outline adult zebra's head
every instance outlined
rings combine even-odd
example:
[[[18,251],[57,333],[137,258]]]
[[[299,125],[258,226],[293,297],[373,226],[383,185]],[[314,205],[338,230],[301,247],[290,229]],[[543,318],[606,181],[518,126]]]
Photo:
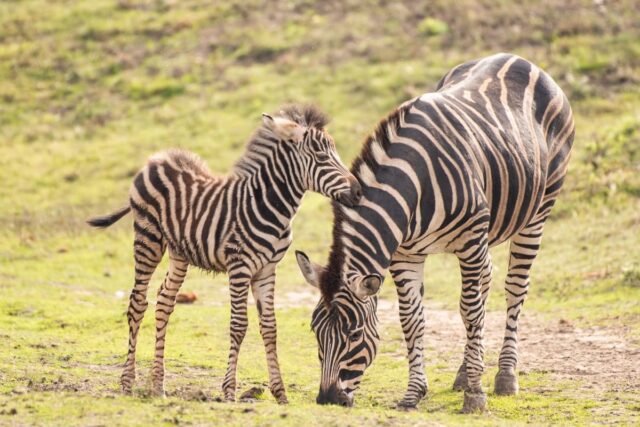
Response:
[[[358,278],[352,277],[351,286],[332,283],[337,289],[328,300],[323,296],[314,310],[311,325],[318,341],[318,354],[321,364],[321,376],[320,389],[316,401],[320,404],[338,404],[344,406],[352,406],[355,392],[358,388],[365,370],[376,356],[379,339],[377,328],[378,319],[376,315],[377,301],[376,294],[382,283],[382,277],[376,274]],[[311,262],[303,252],[295,251],[299,266],[307,282],[315,287],[322,287],[327,284],[323,282],[340,280],[323,267]]]
[[[282,115],[273,117],[263,113],[263,122],[266,128],[271,129],[273,133],[294,148],[292,152],[297,161],[289,163],[292,168],[300,167],[300,170],[291,170],[287,172],[298,174],[302,177],[302,183],[304,190],[315,191],[344,205],[352,207],[358,203],[362,194],[361,186],[356,177],[351,174],[339,158],[333,139],[324,128],[328,120],[324,114],[314,107],[310,106],[299,107],[293,105],[279,113]]]

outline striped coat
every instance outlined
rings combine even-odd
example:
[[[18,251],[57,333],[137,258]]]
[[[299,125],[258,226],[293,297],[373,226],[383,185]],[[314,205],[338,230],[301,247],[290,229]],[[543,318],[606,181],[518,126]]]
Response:
[[[193,265],[209,271],[229,273],[231,300],[230,347],[228,368],[223,384],[223,391],[227,400],[235,400],[238,353],[247,329],[247,295],[251,288],[257,305],[260,321],[260,329],[266,349],[271,391],[280,404],[287,401],[277,359],[274,305],[275,269],[291,243],[291,222],[306,190],[317,191],[345,205],[353,206],[360,198],[360,185],[341,163],[330,135],[325,131],[326,117],[316,108],[291,106],[274,118],[264,114],[263,125],[250,140],[245,154],[238,162],[231,173],[225,176],[213,176],[202,161],[194,154],[176,149],[154,155],[135,177],[129,195],[129,204],[111,215],[90,220],[91,226],[108,227],[130,211],[134,214],[135,283],[131,294],[128,312],[129,330],[129,349],[121,380],[123,392],[130,393],[135,379],[135,355],[138,330],[147,306],[147,291],[150,278],[168,248],[170,261],[169,270],[159,290],[156,309],[156,335],[155,358],[152,373],[153,393],[164,395],[164,353],[166,328],[175,304],[176,295],[185,278],[188,266]]]
[[[429,254],[447,252],[458,257],[462,278],[460,310],[467,334],[464,358],[456,382],[457,389],[465,389],[465,412],[485,408],[486,397],[479,384],[484,369],[482,341],[486,299],[490,288],[492,265],[488,248],[509,240],[511,254],[506,282],[507,320],[496,385],[497,394],[513,394],[518,388],[516,373],[518,317],[529,286],[529,272],[540,245],[543,226],[558,195],[565,176],[574,134],[574,124],[568,100],[552,79],[535,65],[515,55],[500,54],[458,65],[443,77],[436,90],[406,102],[380,123],[351,168],[363,186],[363,197],[357,208],[334,207],[335,217],[332,248],[326,268],[313,264],[300,252],[297,259],[307,280],[321,289],[323,296],[313,315],[313,327],[318,336],[323,369],[318,402],[351,404],[363,373],[375,356],[377,344],[376,293],[389,269],[398,293],[400,316],[409,356],[409,385],[400,406],[413,408],[428,391],[423,359],[424,316],[422,300],[424,259]]]

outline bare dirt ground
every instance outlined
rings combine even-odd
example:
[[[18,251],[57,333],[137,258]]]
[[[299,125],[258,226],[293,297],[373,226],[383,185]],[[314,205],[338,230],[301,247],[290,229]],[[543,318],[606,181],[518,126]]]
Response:
[[[582,328],[577,324],[560,318],[554,321],[544,320],[534,313],[528,313],[525,307],[519,326],[519,364],[518,369],[522,375],[531,372],[547,373],[559,381],[570,380],[572,389],[591,390],[600,396],[608,392],[640,392],[640,348],[626,338],[629,329],[623,325],[612,327],[592,327]],[[459,313],[451,310],[445,310],[428,304],[425,308],[427,327],[425,347],[426,351],[426,360],[446,360],[457,353],[461,362],[465,339],[464,331]],[[486,366],[497,366],[497,355],[500,350],[504,333],[505,312],[488,312],[486,317],[485,348],[488,354],[485,358]],[[396,302],[382,301],[379,307],[379,316],[382,322],[387,324],[395,322],[399,324]]]

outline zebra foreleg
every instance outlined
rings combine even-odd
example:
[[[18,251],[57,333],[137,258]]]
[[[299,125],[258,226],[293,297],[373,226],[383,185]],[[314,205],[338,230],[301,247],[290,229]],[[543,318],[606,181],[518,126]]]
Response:
[[[485,236],[480,243],[472,246],[457,254],[459,258],[462,278],[462,290],[460,302],[460,310],[466,331],[467,339],[464,364],[466,369],[467,386],[465,390],[463,412],[467,413],[478,411],[483,411],[486,407],[486,395],[481,386],[481,380],[484,369],[484,349],[483,340],[485,309],[485,304],[491,281],[492,264]]]
[[[424,361],[423,350],[425,323],[422,299],[424,292],[423,280],[424,264],[424,259],[415,260],[394,255],[389,270],[395,283],[399,302],[399,315],[407,347],[409,366],[409,380],[407,390],[403,398],[397,405],[400,408],[408,409],[415,408],[422,398],[426,396],[428,389],[428,384],[424,369]]]
[[[157,396],[164,396],[164,353],[166,332],[170,316],[174,309],[176,296],[185,278],[188,268],[188,262],[185,260],[170,253],[170,259],[169,270],[161,287],[158,293],[155,315],[156,321],[156,333],[155,356],[152,372],[152,393]]]
[[[528,292],[530,270],[540,246],[544,221],[539,221],[522,230],[512,238],[510,246],[510,258],[508,272],[505,283],[505,290],[507,305],[507,310],[505,334],[502,348],[499,358],[499,370],[495,379],[495,393],[499,395],[512,395],[517,393],[519,388],[516,370],[518,359],[517,337],[519,316]]]
[[[226,400],[231,402],[235,401],[236,385],[236,377],[237,365],[240,348],[246,333],[248,325],[247,310],[247,298],[250,285],[250,275],[247,269],[234,269],[229,272],[230,280],[231,318],[230,319],[230,347],[227,371],[222,386],[222,390]]]
[[[277,329],[274,306],[275,265],[267,267],[256,276],[252,281],[252,291],[256,304],[259,316],[260,324],[260,332],[263,339],[266,354],[269,377],[269,386],[272,394],[280,405],[288,403],[284,385],[281,375],[278,361],[277,350]]]
[[[121,377],[121,386],[123,393],[130,394],[135,380],[135,357],[139,328],[148,306],[147,295],[149,281],[162,258],[165,248],[162,238],[155,235],[155,229],[150,227],[146,233],[136,233],[134,241],[135,283],[131,293],[127,313],[129,329],[128,352]],[[137,229],[141,228],[137,222],[133,225]]]

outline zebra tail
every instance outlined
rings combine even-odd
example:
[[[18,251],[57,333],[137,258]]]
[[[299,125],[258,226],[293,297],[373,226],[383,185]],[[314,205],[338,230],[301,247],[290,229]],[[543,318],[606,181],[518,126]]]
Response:
[[[119,220],[131,211],[131,206],[126,206],[108,215],[92,218],[87,221],[88,224],[94,227],[101,228],[105,228],[110,226]]]

